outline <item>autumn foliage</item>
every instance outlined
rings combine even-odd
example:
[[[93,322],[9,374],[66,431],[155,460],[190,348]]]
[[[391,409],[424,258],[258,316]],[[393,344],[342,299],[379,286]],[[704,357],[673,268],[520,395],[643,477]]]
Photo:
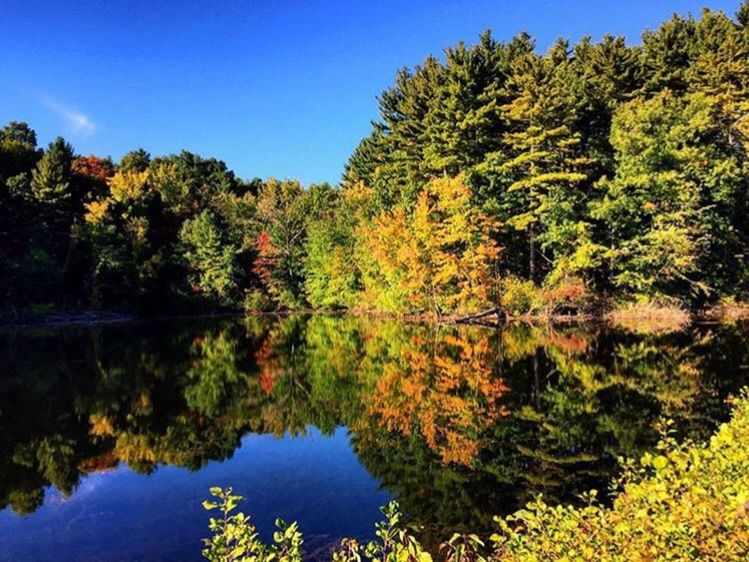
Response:
[[[370,258],[362,260],[363,303],[365,307],[396,312],[431,312],[437,315],[459,312],[467,312],[488,307],[495,296],[497,277],[494,269],[500,250],[491,234],[499,227],[494,220],[471,203],[471,194],[462,177],[433,179],[420,194],[410,215],[405,208],[400,206],[375,216],[371,222],[361,225],[358,234],[362,254]]]
[[[484,444],[476,436],[484,433],[509,412],[500,401],[508,389],[500,375],[492,372],[491,349],[489,337],[470,338],[450,335],[430,341],[414,337],[410,346],[403,351],[400,359],[386,364],[371,399],[370,411],[389,430],[408,435],[415,431],[419,432],[431,450],[435,452],[444,463],[454,463],[471,466]]]

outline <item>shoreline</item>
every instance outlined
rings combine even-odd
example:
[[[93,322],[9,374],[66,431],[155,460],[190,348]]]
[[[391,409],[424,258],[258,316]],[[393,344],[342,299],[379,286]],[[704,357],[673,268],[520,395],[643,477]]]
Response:
[[[0,319],[0,327],[29,327],[62,326],[73,326],[78,325],[83,326],[104,325],[131,322],[140,319],[137,315],[130,313],[123,313],[108,311],[89,311],[71,312],[59,312],[40,314],[25,314],[16,319],[8,318],[4,317]]]
[[[249,312],[240,310],[207,312],[196,314],[141,315],[134,313],[89,310],[77,312],[57,312],[37,315],[31,314],[22,315],[19,319],[0,318],[0,328],[86,326],[108,325],[150,321],[159,321],[230,317],[284,317],[296,315],[319,315],[368,317],[378,319],[391,319],[409,323],[426,323],[447,326],[469,325],[490,328],[499,328],[512,324],[547,325],[569,325],[587,323],[602,323],[632,329],[643,326],[675,330],[696,322],[701,323],[738,321],[749,319],[749,304],[741,304],[717,306],[702,310],[692,311],[667,306],[661,307],[653,306],[622,308],[609,308],[591,312],[571,314],[529,314],[513,315],[494,310],[472,315],[447,315],[439,317],[432,313],[420,314],[402,314],[361,309],[297,309]]]

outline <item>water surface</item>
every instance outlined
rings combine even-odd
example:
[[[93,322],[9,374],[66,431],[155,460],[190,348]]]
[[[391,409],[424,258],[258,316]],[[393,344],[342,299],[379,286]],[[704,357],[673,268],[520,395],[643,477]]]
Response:
[[[301,522],[309,558],[319,557],[344,536],[369,538],[381,504],[396,497],[432,549],[453,530],[490,531],[492,515],[510,513],[540,492],[551,502],[571,501],[588,488],[606,489],[620,456],[637,457],[656,443],[661,419],[672,418],[678,436],[704,439],[729,413],[724,399],[749,381],[749,325],[696,325],[675,333],[640,335],[604,326],[550,327],[515,326],[502,331],[476,327],[440,328],[364,318],[315,316],[305,317],[170,321],[95,327],[4,329],[0,336],[0,560],[200,560],[201,538],[206,535],[207,514],[200,505],[211,485],[230,485],[248,498],[244,507],[267,538],[277,516]]]

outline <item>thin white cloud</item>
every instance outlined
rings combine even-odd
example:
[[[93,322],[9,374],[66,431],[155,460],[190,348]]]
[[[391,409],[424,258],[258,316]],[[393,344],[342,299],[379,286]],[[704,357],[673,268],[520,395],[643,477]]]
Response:
[[[90,136],[96,131],[97,126],[89,116],[82,112],[76,109],[61,103],[49,97],[43,97],[41,100],[43,105],[48,109],[58,115],[65,123],[70,133],[85,136]]]

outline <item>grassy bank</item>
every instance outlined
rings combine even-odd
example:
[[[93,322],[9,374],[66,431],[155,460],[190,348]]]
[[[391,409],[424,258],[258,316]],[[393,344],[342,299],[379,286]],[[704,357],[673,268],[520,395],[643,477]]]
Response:
[[[506,519],[497,519],[498,529],[487,542],[475,535],[455,535],[443,544],[438,558],[451,562],[525,562],[556,561],[560,562],[694,560],[723,562],[749,560],[749,449],[745,446],[749,433],[749,392],[745,391],[736,401],[732,419],[721,426],[708,443],[676,442],[666,431],[655,452],[644,455],[638,462],[625,461],[622,477],[611,484],[616,493],[611,508],[600,505],[594,490],[585,495],[587,505],[580,507],[546,505],[541,497]],[[213,488],[214,501],[204,502],[205,509],[221,511],[222,516],[210,519],[211,538],[205,540],[204,554],[208,559],[222,562],[274,560],[294,562],[302,559],[303,537],[296,525],[278,521],[272,544],[263,544],[248,516],[232,513],[241,499],[230,491]],[[394,501],[383,509],[385,520],[377,524],[375,540],[365,545],[345,538],[331,557],[336,562],[358,562],[362,560],[430,562],[433,557],[422,548],[413,532],[406,527]]]

